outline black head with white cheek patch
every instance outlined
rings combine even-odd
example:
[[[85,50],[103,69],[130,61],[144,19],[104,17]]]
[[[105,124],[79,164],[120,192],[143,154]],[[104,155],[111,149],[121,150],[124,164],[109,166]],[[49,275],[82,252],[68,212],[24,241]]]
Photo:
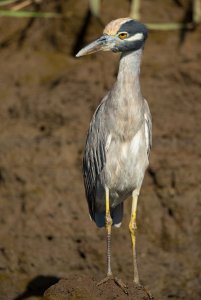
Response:
[[[121,25],[116,35],[118,39],[117,44],[116,42],[114,46],[112,49],[113,52],[120,52],[135,51],[143,47],[148,35],[148,31],[147,27],[143,24],[137,21],[133,20],[129,20]]]

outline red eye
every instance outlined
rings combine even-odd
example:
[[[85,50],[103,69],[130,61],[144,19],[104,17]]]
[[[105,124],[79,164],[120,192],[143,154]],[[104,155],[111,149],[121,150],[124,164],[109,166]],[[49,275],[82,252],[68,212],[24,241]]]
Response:
[[[123,40],[124,39],[128,37],[128,33],[124,32],[123,33],[119,33],[118,36],[119,38]]]

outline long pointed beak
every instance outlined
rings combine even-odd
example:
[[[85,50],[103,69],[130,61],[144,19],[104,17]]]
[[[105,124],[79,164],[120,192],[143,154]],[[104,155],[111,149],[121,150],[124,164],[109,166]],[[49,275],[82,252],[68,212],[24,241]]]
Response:
[[[81,49],[76,55],[76,57],[79,57],[90,54],[97,52],[101,50],[106,51],[111,50],[114,44],[114,38],[111,36],[103,35],[98,39]]]

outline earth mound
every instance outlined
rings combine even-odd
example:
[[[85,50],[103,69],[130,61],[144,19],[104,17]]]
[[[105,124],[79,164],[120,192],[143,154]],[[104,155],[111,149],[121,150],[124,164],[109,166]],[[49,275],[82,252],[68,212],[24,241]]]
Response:
[[[46,290],[44,294],[44,299],[47,300],[91,300],[89,299],[98,300],[114,300],[112,299],[119,300],[117,299],[126,300],[149,300],[154,299],[148,291],[143,287],[138,286],[133,284],[128,284],[126,289],[127,293],[126,293],[112,280],[107,281],[107,282],[97,286],[97,281],[93,277],[87,276],[74,276],[74,277],[62,279],[57,283]]]

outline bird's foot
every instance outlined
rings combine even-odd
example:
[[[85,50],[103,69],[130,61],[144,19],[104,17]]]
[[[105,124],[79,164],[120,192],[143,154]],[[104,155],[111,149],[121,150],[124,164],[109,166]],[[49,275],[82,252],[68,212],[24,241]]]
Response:
[[[98,283],[97,286],[99,286],[105,283],[110,280],[113,280],[115,283],[117,285],[122,289],[125,294],[128,294],[128,289],[126,285],[127,284],[124,284],[122,280],[112,275],[109,275],[107,276]]]
[[[140,283],[136,284],[138,285],[139,289],[144,291],[147,295],[150,300],[153,300],[154,298],[149,290],[148,290]]]
[[[123,290],[125,294],[128,294],[128,288],[126,284],[124,284],[124,282],[120,279],[116,277],[114,277],[114,282]]]

